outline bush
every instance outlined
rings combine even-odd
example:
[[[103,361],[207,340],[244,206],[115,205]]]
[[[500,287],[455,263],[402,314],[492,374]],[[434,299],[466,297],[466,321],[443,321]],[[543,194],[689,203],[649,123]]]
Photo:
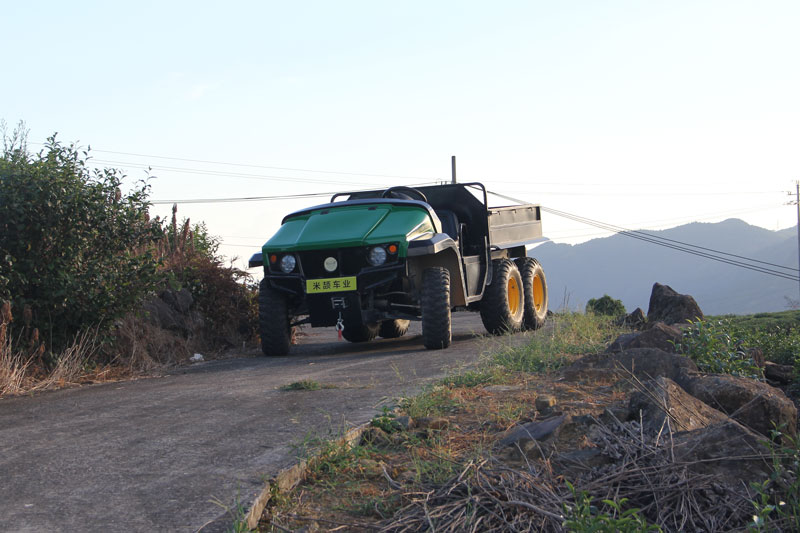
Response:
[[[607,295],[605,295],[598,299],[590,299],[586,306],[586,313],[590,313],[599,315],[614,316],[621,316],[626,314],[626,310],[623,304],[620,300],[614,299]]]
[[[64,146],[53,136],[49,138],[43,150],[35,155],[27,154],[24,131],[18,128],[10,138],[3,130],[4,147],[0,163],[0,300],[10,300],[15,309],[25,310],[26,326],[39,329],[50,351],[59,351],[68,346],[80,331],[93,326],[105,327],[138,305],[143,295],[152,288],[157,275],[157,263],[152,245],[161,235],[160,227],[148,221],[148,184],[142,180],[128,194],[121,191],[122,174],[115,169],[91,170],[87,167],[87,153],[78,151],[75,145]]]
[[[677,352],[687,355],[694,360],[700,370],[704,372],[715,373],[725,373],[742,377],[748,377],[756,379],[763,379],[763,371],[756,363],[751,356],[749,350],[758,347],[745,333],[726,320],[712,321],[705,321],[699,320],[691,323],[690,327],[684,331],[682,338],[676,346]]]

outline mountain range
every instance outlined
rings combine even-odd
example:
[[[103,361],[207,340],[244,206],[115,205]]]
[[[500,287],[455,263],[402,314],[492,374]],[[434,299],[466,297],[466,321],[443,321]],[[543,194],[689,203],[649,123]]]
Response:
[[[610,237],[591,240],[577,245],[559,244],[549,241],[529,250],[529,255],[538,259],[543,266],[547,281],[550,309],[583,309],[587,301],[607,294],[622,301],[629,312],[640,306],[646,313],[652,285],[656,282],[668,285],[679,293],[692,295],[706,314],[745,314],[786,310],[790,299],[798,301],[798,282],[780,278],[712,260],[617,234]],[[774,231],[751,225],[739,219],[729,219],[718,223],[692,223],[665,230],[644,232],[650,235],[795,268],[798,264],[797,228]],[[789,271],[790,275],[797,276],[797,272]]]

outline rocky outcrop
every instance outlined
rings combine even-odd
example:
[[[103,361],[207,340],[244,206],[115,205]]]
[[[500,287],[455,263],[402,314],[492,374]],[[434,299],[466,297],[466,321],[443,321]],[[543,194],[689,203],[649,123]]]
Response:
[[[699,375],[686,374],[679,377],[677,381],[688,393],[732,418],[748,428],[765,436],[769,436],[774,427],[782,428],[782,432],[794,435],[797,429],[797,410],[793,403],[781,390],[759,381],[725,374]]]
[[[655,283],[652,289],[649,304],[647,316],[648,325],[660,321],[669,325],[676,324],[683,324],[690,320],[704,319],[704,315],[700,308],[692,296],[679,294],[670,287],[666,285]]]
[[[687,357],[654,348],[635,348],[612,354],[600,354],[585,356],[563,371],[565,378],[570,380],[593,379],[619,379],[629,372],[638,378],[645,380],[660,377],[666,377],[676,381],[682,373],[697,371],[697,365]]]
[[[704,428],[715,423],[721,423],[729,420],[726,415],[687,393],[676,383],[668,378],[660,377],[643,383],[641,390],[633,393],[629,401],[629,416],[634,420],[640,420],[646,429],[656,433],[671,429],[673,432],[688,431]]]
[[[612,352],[617,352],[635,348],[655,348],[667,352],[675,352],[675,346],[680,340],[682,336],[682,332],[677,328],[667,325],[662,322],[657,322],[644,332],[636,333],[622,334],[608,347],[607,351]]]

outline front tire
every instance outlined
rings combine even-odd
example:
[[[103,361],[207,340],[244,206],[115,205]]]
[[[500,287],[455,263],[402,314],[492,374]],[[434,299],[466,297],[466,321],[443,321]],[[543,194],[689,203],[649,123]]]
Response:
[[[399,338],[406,334],[410,325],[410,320],[394,319],[396,320],[386,320],[380,323],[379,336],[383,338]]]
[[[259,324],[262,353],[266,356],[280,356],[288,354],[291,341],[291,330],[286,297],[281,293],[271,288],[267,279],[263,279],[260,284],[259,291]]]
[[[524,310],[523,327],[528,330],[536,330],[543,326],[546,320],[548,308],[548,297],[546,280],[543,269],[537,260],[529,257],[520,258],[515,261],[522,277],[524,297]]]
[[[524,310],[523,281],[518,268],[510,259],[505,258],[493,262],[493,274],[491,285],[487,286],[480,306],[480,313],[485,328],[491,333],[497,335],[520,330],[523,324]]]
[[[421,309],[422,321],[422,330],[424,346],[429,349],[441,349],[449,347],[452,339],[451,328],[450,283],[450,274],[447,269],[439,267],[425,269],[422,279]]]
[[[372,324],[348,326],[346,323],[342,333],[343,338],[348,341],[354,343],[368,342],[369,341],[374,340],[378,333],[379,328],[378,324]]]

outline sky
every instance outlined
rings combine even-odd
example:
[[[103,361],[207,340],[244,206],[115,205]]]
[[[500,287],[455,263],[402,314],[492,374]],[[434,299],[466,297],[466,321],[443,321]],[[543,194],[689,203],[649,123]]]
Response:
[[[149,175],[154,214],[169,215],[172,201],[296,195],[449,181],[451,157],[456,155],[458,181],[482,181],[489,189],[521,200],[627,228],[662,229],[693,221],[713,222],[735,217],[772,230],[796,225],[798,211],[788,203],[800,171],[800,1],[596,1],[400,2],[367,1],[225,2],[57,2],[0,0],[0,30],[5,52],[0,78],[0,117],[12,127],[24,120],[30,149],[36,152],[49,135],[90,148],[93,165],[123,169],[130,184]],[[179,204],[178,215],[202,223],[223,241],[221,251],[240,267],[277,229],[285,213],[328,200],[325,196],[312,198]],[[557,242],[575,243],[609,234],[545,212],[544,235]],[[494,196],[494,206],[510,202]]]

